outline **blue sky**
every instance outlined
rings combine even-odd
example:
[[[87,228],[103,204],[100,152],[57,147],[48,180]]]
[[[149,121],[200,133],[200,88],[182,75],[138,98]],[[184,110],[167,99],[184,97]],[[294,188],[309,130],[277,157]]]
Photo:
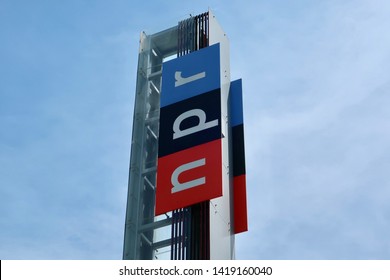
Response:
[[[211,8],[230,39],[232,79],[243,78],[249,220],[249,231],[236,237],[236,254],[238,259],[390,259],[390,253],[390,52],[390,2],[384,0],[304,1],[148,1],[36,1],[0,0],[0,218],[0,259],[120,259],[122,255],[123,235],[139,37],[141,31],[151,34],[175,25],[183,19]]]

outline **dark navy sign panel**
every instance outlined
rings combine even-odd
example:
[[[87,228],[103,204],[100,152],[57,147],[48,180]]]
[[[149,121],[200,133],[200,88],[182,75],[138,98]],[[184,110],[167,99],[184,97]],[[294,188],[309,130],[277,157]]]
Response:
[[[192,97],[182,101],[161,108],[160,115],[159,150],[159,158],[191,147],[209,142],[221,138],[221,103],[220,88],[212,91]]]
[[[244,129],[243,124],[241,124],[233,127],[232,128],[232,140],[233,162],[233,176],[237,176],[242,175],[246,173],[245,160],[245,156],[244,135]]]
[[[220,44],[215,44],[170,61],[163,63],[162,81],[161,102],[160,108],[191,97],[220,88]]]

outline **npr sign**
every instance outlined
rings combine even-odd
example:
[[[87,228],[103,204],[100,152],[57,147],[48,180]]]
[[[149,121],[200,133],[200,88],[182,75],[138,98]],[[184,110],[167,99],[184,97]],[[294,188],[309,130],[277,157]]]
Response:
[[[167,62],[163,64],[159,137],[159,143],[156,196],[156,215],[222,196],[222,147],[221,112],[220,45],[216,44]]]

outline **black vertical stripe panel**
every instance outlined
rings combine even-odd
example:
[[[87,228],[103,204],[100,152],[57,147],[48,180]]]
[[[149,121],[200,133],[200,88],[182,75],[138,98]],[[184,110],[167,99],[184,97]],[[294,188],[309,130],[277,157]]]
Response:
[[[242,175],[246,173],[245,160],[244,133],[244,128],[243,124],[242,124],[232,127],[232,139],[233,161],[233,177],[237,176]]]

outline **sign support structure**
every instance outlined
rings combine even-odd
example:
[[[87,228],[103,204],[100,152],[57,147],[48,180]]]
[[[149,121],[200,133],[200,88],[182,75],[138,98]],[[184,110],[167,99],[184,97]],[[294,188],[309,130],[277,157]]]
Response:
[[[242,101],[241,80],[230,83],[229,44],[228,39],[212,13],[210,11],[182,21],[176,26],[152,35],[141,34],[138,65],[129,176],[124,242],[123,259],[235,259],[234,234],[247,230],[244,141],[243,136]]]

